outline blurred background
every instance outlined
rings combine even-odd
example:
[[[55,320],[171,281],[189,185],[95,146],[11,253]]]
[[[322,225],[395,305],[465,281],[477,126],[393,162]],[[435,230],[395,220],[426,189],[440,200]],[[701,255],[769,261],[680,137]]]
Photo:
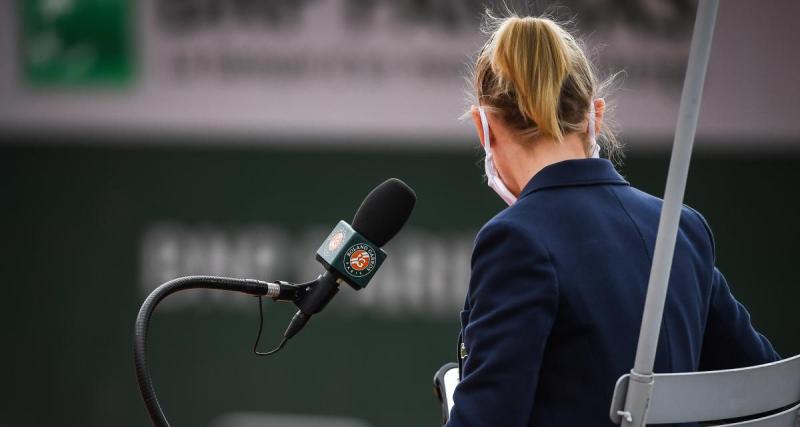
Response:
[[[275,426],[394,427],[438,425],[440,413],[431,391],[431,376],[442,363],[454,360],[460,310],[469,276],[469,257],[475,232],[504,205],[483,182],[479,144],[471,124],[457,120],[466,107],[464,78],[470,57],[484,41],[479,26],[484,1],[422,0],[12,0],[0,2],[0,264],[3,279],[0,426],[143,426],[149,424],[136,387],[131,352],[134,318],[144,297],[162,282],[184,274],[212,274],[274,280],[307,280],[320,270],[313,258],[316,248],[339,219],[349,220],[366,192],[389,176],[400,177],[416,189],[420,201],[406,229],[386,247],[390,259],[365,291],[346,290],[275,358],[261,359],[250,353],[259,321],[255,298],[200,290],[169,298],[154,315],[149,348],[152,373],[165,412],[174,425],[224,427]],[[800,233],[800,55],[799,2],[728,0],[721,3],[686,199],[706,216],[717,236],[718,264],[760,328],[784,356],[800,353],[797,268]],[[609,99],[628,155],[619,169],[633,185],[662,196],[696,3],[688,0],[573,0],[516,5],[522,12],[552,11],[575,20],[602,75],[625,70]],[[289,306],[265,303],[265,348],[277,340],[293,312]]]

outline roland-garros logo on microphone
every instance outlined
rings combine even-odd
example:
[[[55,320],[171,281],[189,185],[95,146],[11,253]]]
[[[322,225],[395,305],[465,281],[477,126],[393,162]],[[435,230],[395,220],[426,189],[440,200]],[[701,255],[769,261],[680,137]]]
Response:
[[[344,266],[347,273],[354,277],[362,277],[370,274],[375,268],[377,259],[375,250],[369,245],[365,243],[360,243],[352,246],[345,252],[343,259]]]

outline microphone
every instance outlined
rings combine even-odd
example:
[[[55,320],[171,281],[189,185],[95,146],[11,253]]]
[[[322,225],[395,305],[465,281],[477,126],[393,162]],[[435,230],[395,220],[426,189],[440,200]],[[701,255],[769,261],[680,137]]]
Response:
[[[150,319],[157,305],[166,297],[179,291],[194,289],[214,289],[241,292],[259,297],[259,310],[261,310],[261,297],[265,296],[277,301],[292,301],[299,308],[286,330],[280,344],[272,350],[263,354],[257,351],[261,330],[261,322],[253,350],[256,355],[269,356],[281,350],[289,339],[298,333],[313,315],[321,311],[338,291],[339,284],[346,283],[358,291],[366,286],[387,256],[381,247],[394,237],[407,221],[416,202],[416,193],[399,179],[391,178],[374,188],[364,200],[355,215],[351,225],[343,221],[339,222],[317,251],[316,257],[326,271],[315,280],[304,284],[294,284],[282,281],[275,282],[208,276],[190,276],[177,278],[163,284],[149,294],[141,306],[135,323],[134,344],[134,360],[139,389],[151,419],[157,427],[170,427],[159,404],[146,361],[146,345]]]
[[[298,333],[307,323],[313,315],[321,311],[338,292],[340,284],[346,283],[357,291],[365,288],[387,256],[381,248],[396,235],[408,220],[416,202],[416,193],[400,179],[390,178],[373,189],[365,198],[355,214],[351,225],[344,221],[340,221],[318,249],[316,257],[326,271],[314,281],[302,286],[303,290],[295,302],[299,310],[295,314],[283,335],[284,342]]]

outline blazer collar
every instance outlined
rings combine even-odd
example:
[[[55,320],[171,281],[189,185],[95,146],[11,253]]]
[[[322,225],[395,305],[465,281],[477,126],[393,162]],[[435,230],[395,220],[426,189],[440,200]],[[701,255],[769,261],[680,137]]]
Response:
[[[537,173],[533,177],[521,192],[519,198],[540,190],[550,188],[601,184],[620,185],[630,185],[615,169],[612,163],[606,159],[577,159],[558,162],[547,166]]]

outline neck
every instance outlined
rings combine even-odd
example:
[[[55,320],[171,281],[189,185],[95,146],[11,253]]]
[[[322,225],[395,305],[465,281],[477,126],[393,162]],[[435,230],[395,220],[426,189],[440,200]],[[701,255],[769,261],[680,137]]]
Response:
[[[567,160],[588,158],[584,146],[578,135],[573,133],[566,136],[560,143],[549,137],[542,137],[532,143],[518,143],[508,144],[513,148],[505,162],[509,166],[508,181],[503,177],[513,194],[519,195],[522,190],[535,175],[544,168],[552,164]]]

